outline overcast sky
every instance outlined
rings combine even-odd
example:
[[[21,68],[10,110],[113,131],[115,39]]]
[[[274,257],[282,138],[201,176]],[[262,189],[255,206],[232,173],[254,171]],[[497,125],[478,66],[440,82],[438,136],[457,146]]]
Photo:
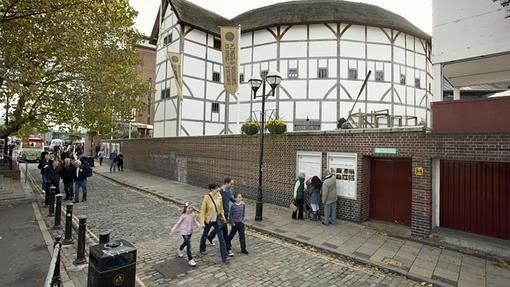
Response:
[[[362,2],[380,6],[381,7],[407,18],[413,24],[425,32],[431,35],[432,27],[432,0],[361,0],[353,2]],[[206,9],[214,12],[226,18],[230,19],[246,11],[256,8],[280,2],[286,2],[289,0],[196,0],[188,0]],[[129,0],[130,4],[139,13],[136,22],[136,27],[143,33],[147,35],[151,33],[159,7],[161,0]]]

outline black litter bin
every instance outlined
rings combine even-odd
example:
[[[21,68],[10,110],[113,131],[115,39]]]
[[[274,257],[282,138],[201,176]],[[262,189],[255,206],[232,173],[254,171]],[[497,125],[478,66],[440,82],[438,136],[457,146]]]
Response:
[[[89,258],[88,278],[87,285],[89,287],[108,287],[112,286],[117,287],[135,287],[136,265],[136,248],[131,244],[124,240],[116,240],[103,244],[101,244],[90,247]]]

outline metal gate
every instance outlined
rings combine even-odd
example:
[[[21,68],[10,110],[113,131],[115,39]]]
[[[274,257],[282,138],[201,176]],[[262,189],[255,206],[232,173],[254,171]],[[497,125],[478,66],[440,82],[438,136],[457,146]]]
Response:
[[[410,159],[373,158],[371,162],[370,193],[370,207],[369,211],[370,217],[374,219],[393,222],[410,226],[411,222],[412,181],[412,164]]]
[[[510,240],[510,163],[453,161],[442,160],[440,168],[440,226],[448,228]]]

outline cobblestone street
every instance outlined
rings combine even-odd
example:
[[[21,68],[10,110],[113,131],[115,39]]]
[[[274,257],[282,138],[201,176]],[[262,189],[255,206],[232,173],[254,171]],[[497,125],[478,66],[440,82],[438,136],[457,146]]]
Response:
[[[308,250],[290,243],[251,231],[246,232],[249,255],[241,254],[237,237],[233,242],[233,251],[236,255],[226,265],[220,263],[218,246],[208,245],[208,255],[195,257],[199,267],[189,270],[175,278],[167,278],[154,267],[175,258],[175,251],[182,238],[177,235],[171,236],[168,231],[180,216],[180,207],[152,196],[142,194],[104,179],[99,176],[93,176],[89,181],[87,202],[75,203],[74,214],[88,216],[88,226],[94,234],[109,230],[113,239],[126,239],[135,245],[138,250],[137,275],[147,286],[191,285],[189,286],[250,286],[419,286],[419,284],[403,277]],[[192,242],[194,254],[198,253],[199,231],[193,235]],[[32,168],[31,173],[37,181],[40,177],[36,170]],[[186,259],[179,259],[185,265]],[[194,203],[196,208],[201,203]]]

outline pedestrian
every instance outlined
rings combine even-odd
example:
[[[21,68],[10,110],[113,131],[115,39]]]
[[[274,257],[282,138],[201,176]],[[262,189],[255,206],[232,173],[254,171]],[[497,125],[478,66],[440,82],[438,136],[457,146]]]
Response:
[[[117,152],[114,150],[110,153],[109,158],[110,162],[111,160],[110,172],[115,172],[116,167],[118,158],[117,156]]]
[[[305,174],[303,172],[299,173],[298,177],[295,182],[294,188],[294,192],[293,196],[295,203],[296,201],[297,210],[292,213],[292,218],[295,219],[304,220],[303,216],[304,198],[305,186],[304,182],[305,178]]]
[[[64,164],[61,169],[60,175],[62,179],[64,186],[64,190],[66,197],[64,199],[69,200],[73,199],[73,191],[74,177],[75,169],[71,162],[71,158],[65,158],[64,160]]]
[[[75,187],[74,192],[74,203],[78,203],[79,202],[80,194],[80,187],[82,191],[82,202],[86,201],[87,199],[87,178],[91,176],[92,175],[92,171],[90,167],[84,164],[83,165],[81,161],[77,160],[75,162],[76,166],[74,176]]]
[[[228,240],[228,227],[227,223],[229,219],[229,213],[230,207],[235,201],[233,196],[230,191],[234,189],[233,188],[235,183],[233,179],[228,177],[224,179],[224,183],[220,189],[220,192],[222,199],[224,213],[226,220],[222,225],[223,233],[227,248],[228,256],[231,257],[235,254],[231,251],[231,247]],[[215,245],[214,244],[213,240],[216,234],[215,230],[212,230],[210,234],[209,234],[207,238],[211,245]]]
[[[200,224],[205,227],[200,240],[200,253],[203,255],[207,254],[206,249],[206,240],[210,230],[212,227],[216,232],[220,247],[220,254],[222,262],[226,264],[228,256],[226,245],[223,234],[222,225],[226,220],[224,214],[223,205],[221,195],[219,192],[219,186],[213,183],[208,186],[209,190],[208,194],[204,196],[202,203],[200,215]]]
[[[98,155],[99,157],[99,161],[101,167],[102,165],[104,156],[104,152],[105,151],[101,150]]]
[[[49,205],[49,192],[47,183],[47,179],[45,170],[47,167],[49,163],[49,154],[45,151],[43,152],[42,152],[40,157],[38,167],[41,171],[42,183],[42,188],[45,193],[45,206]]]
[[[54,195],[56,195],[60,193],[59,187],[60,185],[60,175],[61,171],[60,162],[58,158],[54,158],[54,159],[50,161],[50,163],[46,165],[45,172],[47,180],[48,190],[51,186],[55,187],[55,191]]]
[[[172,228],[170,233],[173,234],[177,228],[181,228],[181,234],[183,239],[183,243],[178,247],[177,252],[177,257],[183,257],[184,253],[184,249],[186,249],[188,260],[188,265],[192,267],[196,267],[196,263],[193,258],[192,255],[191,239],[193,227],[201,228],[200,224],[197,220],[192,206],[190,202],[185,202],[183,209],[182,214],[176,224]]]
[[[119,152],[117,156],[117,161],[118,171],[123,171],[123,161],[124,157],[122,153],[123,152]]]
[[[322,186],[322,182],[320,178],[317,176],[313,176],[311,180],[311,182],[309,190],[309,204],[312,211],[312,219],[313,221],[317,221],[321,219],[320,214],[320,210],[319,205],[321,200],[321,196],[320,194]]]
[[[326,225],[329,224],[335,224],[336,216],[336,206],[337,198],[336,183],[336,179],[334,175],[334,171],[332,168],[330,171],[326,171],[325,174],[329,174],[323,179],[322,190],[322,202],[324,205],[324,215],[323,219],[322,224]]]
[[[235,235],[238,230],[239,234],[239,238],[241,250],[241,253],[248,255],[249,253],[246,248],[245,229],[245,204],[242,197],[242,195],[239,191],[235,193],[235,203],[233,203],[230,209],[230,222],[232,227],[230,233],[228,237],[228,246],[231,246],[231,242]]]

